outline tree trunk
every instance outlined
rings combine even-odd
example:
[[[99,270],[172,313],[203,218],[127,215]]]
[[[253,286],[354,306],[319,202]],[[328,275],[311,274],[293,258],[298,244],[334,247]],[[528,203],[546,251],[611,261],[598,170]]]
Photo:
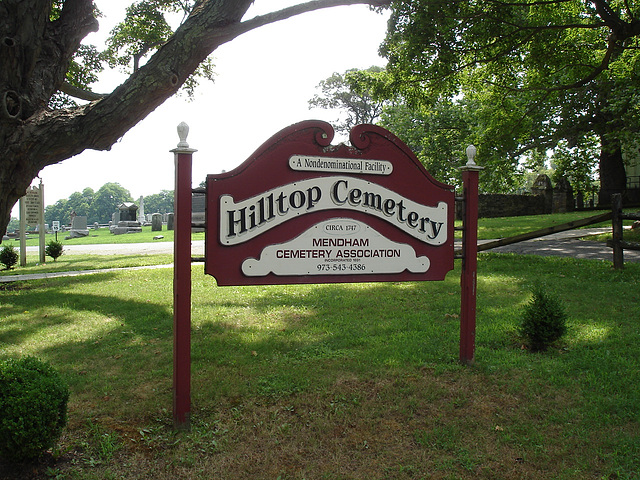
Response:
[[[600,139],[601,141],[600,163],[599,168],[600,172],[600,188],[598,205],[601,207],[607,207],[611,205],[611,195],[615,193],[623,193],[626,188],[626,172],[623,160],[621,146],[619,141],[610,139],[607,135],[601,135]]]

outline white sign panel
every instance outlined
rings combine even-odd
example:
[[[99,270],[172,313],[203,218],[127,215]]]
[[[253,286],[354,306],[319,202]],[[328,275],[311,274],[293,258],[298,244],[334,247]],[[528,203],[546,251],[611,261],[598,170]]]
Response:
[[[390,175],[393,170],[393,165],[390,161],[361,159],[347,159],[299,155],[292,155],[289,160],[289,165],[293,170],[343,173],[362,174],[385,175]]]
[[[25,212],[25,222],[27,226],[35,226],[39,224],[40,220],[40,214],[42,206],[40,196],[40,189],[37,187],[32,187],[28,189],[24,198]]]
[[[443,245],[447,240],[447,204],[441,201],[435,206],[422,205],[378,184],[357,178],[344,176],[332,176],[305,180],[284,185],[236,203],[231,195],[220,195],[220,219],[219,240],[224,245],[236,245],[248,241],[288,220],[307,213],[335,209],[342,209],[363,212],[387,221],[412,236],[429,245]]]
[[[417,257],[414,249],[410,245],[394,242],[386,238],[373,228],[358,220],[342,218],[335,218],[318,223],[289,242],[265,247],[262,251],[259,259],[249,258],[242,263],[242,272],[248,276],[264,276],[270,273],[277,275],[344,275],[382,273],[400,273],[407,270],[413,273],[424,273],[429,269],[430,261],[426,256]]]

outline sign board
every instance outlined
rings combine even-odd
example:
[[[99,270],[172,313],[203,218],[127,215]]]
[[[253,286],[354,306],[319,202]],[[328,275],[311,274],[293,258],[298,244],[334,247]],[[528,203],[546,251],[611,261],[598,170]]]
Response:
[[[360,125],[352,128],[349,145],[331,145],[333,130],[329,124],[317,121],[307,121],[285,128],[260,147],[249,159],[231,172],[207,176],[206,205],[205,273],[213,275],[219,285],[442,280],[453,267],[454,189],[433,179],[406,145],[386,130],[372,125]],[[186,141],[189,128],[184,122],[178,125],[179,144],[173,149],[175,165],[175,215],[173,305],[174,328],[173,383],[173,415],[176,428],[189,428],[191,399],[191,298],[192,156],[195,151]],[[478,175],[481,168],[474,163],[475,146],[467,147],[468,163],[461,168],[463,184],[463,221],[460,328],[460,360],[467,365],[474,362],[476,312]]]
[[[52,221],[52,231],[56,232],[60,231],[60,221]]]
[[[37,226],[40,222],[40,214],[42,207],[42,203],[40,195],[41,191],[38,187],[35,186],[28,188],[24,197],[25,213],[25,220],[26,226]]]
[[[215,277],[219,285],[234,285],[442,280],[453,267],[454,187],[437,182],[424,168],[407,146],[385,129],[371,125],[357,125],[350,133],[350,145],[330,145],[334,135],[331,125],[320,121],[306,121],[288,127],[272,137],[241,165],[230,172],[207,176],[207,225],[205,247],[205,272]]]

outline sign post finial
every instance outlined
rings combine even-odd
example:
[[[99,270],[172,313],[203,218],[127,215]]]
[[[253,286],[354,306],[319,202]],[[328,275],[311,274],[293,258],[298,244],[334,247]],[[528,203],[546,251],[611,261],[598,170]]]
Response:
[[[179,148],[189,148],[189,144],[186,140],[189,132],[189,126],[185,122],[181,122],[177,127],[177,129],[178,135],[180,140],[177,146]]]
[[[470,167],[472,166],[476,166],[476,164],[474,160],[477,152],[477,148],[473,145],[471,143],[466,149],[466,153],[468,160],[466,164],[466,166]]]

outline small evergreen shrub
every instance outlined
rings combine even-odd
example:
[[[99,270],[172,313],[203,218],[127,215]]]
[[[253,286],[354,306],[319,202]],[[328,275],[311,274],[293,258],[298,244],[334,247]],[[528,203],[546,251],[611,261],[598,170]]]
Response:
[[[5,245],[0,251],[0,263],[5,264],[5,270],[11,269],[18,261],[18,257],[19,257],[18,253],[12,245]]]
[[[25,357],[19,360],[11,359],[0,363],[0,457],[10,461],[21,461],[33,459],[57,442],[67,421],[67,403],[69,395],[68,388],[53,367],[33,357]]]
[[[522,316],[521,331],[522,336],[527,340],[529,348],[533,351],[544,351],[552,344],[563,336],[567,330],[566,324],[567,314],[560,300],[545,290],[540,286],[536,286],[532,292],[533,296],[528,304],[524,308]]]
[[[45,253],[48,256],[52,257],[54,261],[63,254],[63,243],[52,240],[46,244]]]

